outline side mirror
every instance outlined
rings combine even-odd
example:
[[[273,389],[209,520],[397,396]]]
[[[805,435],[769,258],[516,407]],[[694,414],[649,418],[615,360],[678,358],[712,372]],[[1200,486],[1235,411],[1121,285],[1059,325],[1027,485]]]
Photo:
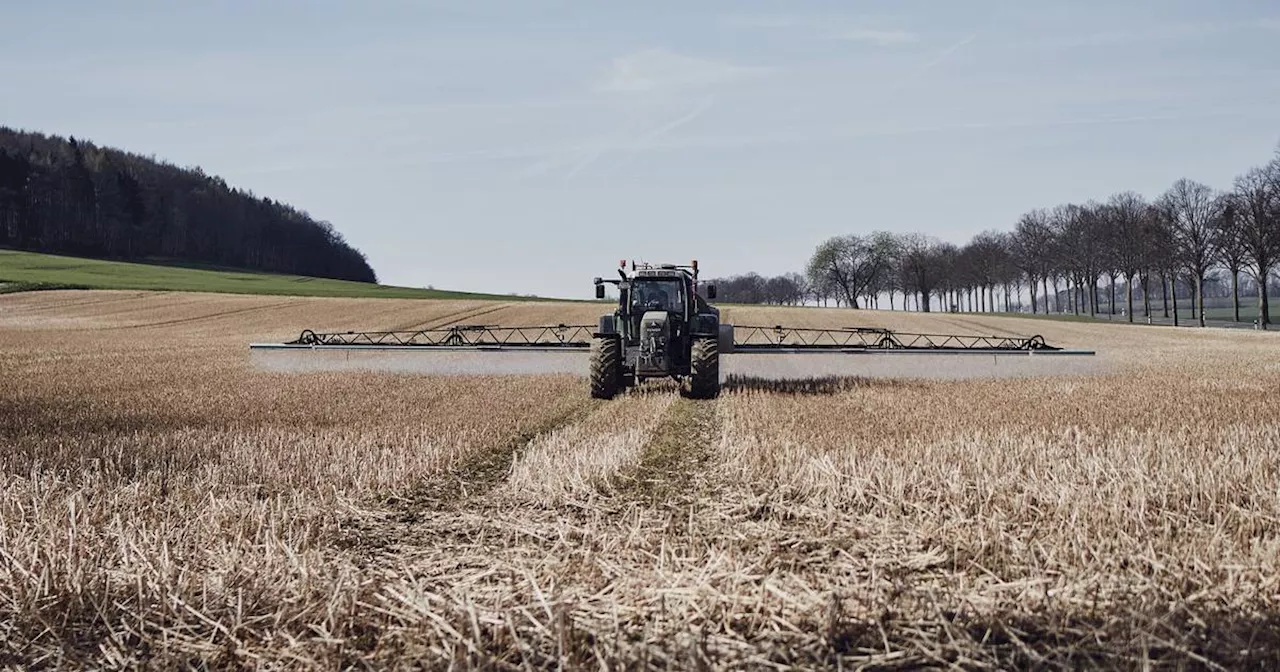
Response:
[[[595,286],[595,295],[597,299],[601,299],[605,298],[605,288],[603,283],[597,283]]]
[[[712,300],[716,299],[717,295],[717,290],[716,285],[712,284],[708,284],[706,287],[707,298]]]

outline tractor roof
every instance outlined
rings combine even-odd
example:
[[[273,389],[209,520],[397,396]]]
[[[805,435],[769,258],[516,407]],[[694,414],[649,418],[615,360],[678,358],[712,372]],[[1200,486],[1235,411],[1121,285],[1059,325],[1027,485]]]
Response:
[[[632,262],[632,279],[655,278],[664,278],[691,279],[696,278],[697,263],[695,260],[691,266],[685,266],[674,264],[655,264],[644,262]]]
[[[649,269],[638,269],[632,273],[633,279],[658,278],[674,278],[678,279],[691,278],[691,274],[683,270],[677,269],[651,268]]]

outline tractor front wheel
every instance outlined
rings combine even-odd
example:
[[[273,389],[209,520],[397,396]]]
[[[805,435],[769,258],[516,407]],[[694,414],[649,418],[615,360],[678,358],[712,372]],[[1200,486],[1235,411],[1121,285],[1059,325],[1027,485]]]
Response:
[[[717,397],[720,389],[719,370],[719,351],[717,339],[713,338],[698,338],[694,340],[691,348],[690,365],[690,376],[687,384],[686,396],[696,399],[711,399]]]
[[[612,399],[619,391],[620,384],[623,378],[622,369],[620,339],[615,335],[604,335],[593,338],[590,348],[590,379],[591,397],[599,399]]]

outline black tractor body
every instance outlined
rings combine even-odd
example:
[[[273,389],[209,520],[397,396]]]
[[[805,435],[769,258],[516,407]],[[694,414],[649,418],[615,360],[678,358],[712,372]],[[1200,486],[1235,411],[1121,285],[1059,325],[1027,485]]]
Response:
[[[597,298],[604,298],[604,284],[615,284],[618,288],[618,305],[615,312],[601,316],[597,330],[593,334],[590,375],[592,397],[607,399],[645,379],[670,378],[678,380],[685,395],[694,398],[714,398],[719,392],[719,359],[726,336],[728,347],[732,347],[732,326],[721,325],[719,310],[708,303],[698,292],[697,261],[690,266],[633,264],[630,273],[620,267],[618,280],[595,278]],[[715,298],[715,286],[706,286],[707,298]]]

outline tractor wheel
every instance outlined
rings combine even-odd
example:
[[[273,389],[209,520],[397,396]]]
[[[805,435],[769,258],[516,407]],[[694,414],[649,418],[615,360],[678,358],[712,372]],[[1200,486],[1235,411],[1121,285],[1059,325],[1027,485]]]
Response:
[[[719,370],[719,351],[717,338],[698,338],[692,343],[690,361],[690,376],[687,387],[687,396],[696,399],[711,399],[717,397],[720,389]]]
[[[612,335],[606,335],[593,338],[590,351],[590,379],[591,397],[599,399],[611,399],[619,392],[619,384],[622,378],[621,353],[621,345],[619,339]]]

